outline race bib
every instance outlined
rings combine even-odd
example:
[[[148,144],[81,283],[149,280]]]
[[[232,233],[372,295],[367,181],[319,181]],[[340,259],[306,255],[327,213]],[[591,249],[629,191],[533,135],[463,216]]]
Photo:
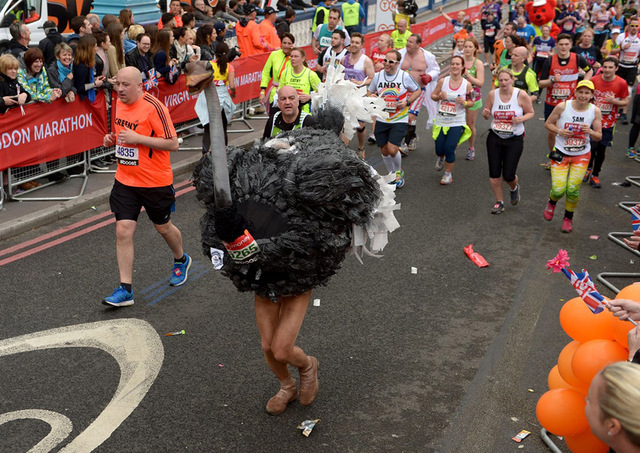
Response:
[[[596,102],[596,106],[601,110],[603,116],[605,116],[611,114],[613,107],[614,106],[610,103],[604,102]]]
[[[632,65],[633,64],[635,64],[638,56],[638,52],[636,51],[623,51],[625,50],[621,51],[621,58],[620,63]]]
[[[135,166],[139,165],[139,151],[137,147],[128,146],[116,144],[116,150],[115,155],[117,160],[120,165]]]
[[[571,95],[571,83],[555,82],[553,86],[551,91],[551,95],[554,100],[564,100],[568,99]]]
[[[331,46],[331,36],[321,36],[319,40],[319,47],[322,48],[327,48]]]
[[[250,258],[259,252],[259,246],[248,230],[244,230],[244,234],[231,243],[222,242],[234,261],[251,262],[256,260]]]
[[[488,37],[493,37],[495,34],[495,30],[493,29],[489,29],[485,30],[485,36]]]
[[[587,140],[587,136],[582,130],[582,123],[565,123],[564,128],[573,133],[572,137],[565,138],[564,149],[568,152],[578,152],[582,151],[586,148]]]
[[[494,111],[494,118],[492,124],[492,130],[501,136],[513,136],[513,120],[515,116],[515,111]]]
[[[536,58],[549,58],[549,52],[545,51],[537,51],[536,54]]]
[[[385,102],[385,106],[384,111],[389,112],[394,112],[398,109],[397,108],[396,106],[398,101],[398,97],[393,95],[384,95],[383,98]]]
[[[450,116],[455,116],[457,113],[457,107],[455,102],[447,101],[440,101],[438,108],[438,114],[440,115],[449,117]]]

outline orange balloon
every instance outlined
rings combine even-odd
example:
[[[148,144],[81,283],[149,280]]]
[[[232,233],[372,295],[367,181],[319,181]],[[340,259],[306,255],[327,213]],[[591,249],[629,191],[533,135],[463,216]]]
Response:
[[[595,315],[580,297],[575,297],[565,303],[560,312],[560,322],[564,331],[573,339],[580,342],[584,342],[595,339],[613,339],[611,325],[613,321],[613,316],[607,309]]]
[[[606,453],[609,451],[609,447],[597,438],[592,432],[590,428],[582,433],[575,436],[565,437],[564,440],[572,453]]]
[[[615,299],[628,299],[633,300],[640,303],[640,283],[635,283],[624,288],[616,295]]]
[[[589,426],[584,411],[586,403],[584,396],[574,390],[568,389],[555,389],[549,391],[542,395],[538,401],[536,408],[536,414],[539,421],[543,427],[553,434],[560,436],[575,436],[587,430]]]
[[[558,369],[558,365],[555,365],[551,370],[548,376],[548,386],[550,390],[562,388],[572,388],[570,384],[563,380],[560,374]]]
[[[617,343],[611,340],[591,340],[580,345],[575,352],[571,361],[571,367],[574,374],[577,378],[584,382],[590,382],[597,373],[606,366],[612,363],[626,360],[628,355],[627,351]]]
[[[558,358],[558,371],[561,379],[582,394],[586,396],[590,382],[584,382],[575,375],[572,368],[572,359],[575,352],[581,344],[576,341],[572,341],[564,347]]]
[[[624,348],[628,351],[628,339],[627,335],[629,331],[633,329],[634,327],[632,323],[628,321],[622,321],[618,319],[614,319],[612,323],[612,331],[614,340]]]

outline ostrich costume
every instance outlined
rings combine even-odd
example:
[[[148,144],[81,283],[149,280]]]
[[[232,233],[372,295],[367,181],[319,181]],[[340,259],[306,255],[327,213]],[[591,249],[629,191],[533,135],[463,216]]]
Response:
[[[250,150],[229,146],[225,152],[219,106],[215,87],[209,86],[205,90],[211,123],[211,157],[205,155],[193,172],[197,198],[206,204],[207,210],[201,221],[203,252],[224,275],[230,278],[239,291],[251,291],[275,301],[278,297],[301,294],[326,283],[337,271],[347,252],[374,255],[387,244],[386,234],[399,226],[392,212],[400,207],[394,201],[395,184],[390,185],[391,177],[381,177],[338,138],[345,117],[353,122],[357,113],[362,119],[374,115],[383,116],[380,102],[374,98],[362,99],[363,93],[334,70],[318,91],[318,98],[333,98],[331,87],[341,93],[338,106],[326,101],[327,108],[315,113],[319,124],[332,124],[333,131],[306,128],[284,133],[271,140],[256,141]],[[192,93],[200,91],[211,79],[211,71],[205,62],[188,64],[188,84]],[[229,247],[231,243],[251,243],[255,240],[255,247],[245,247],[247,256],[240,256]],[[343,116],[339,110],[340,104],[354,104],[356,93],[358,104],[356,111]],[[347,83],[352,93],[348,94]]]

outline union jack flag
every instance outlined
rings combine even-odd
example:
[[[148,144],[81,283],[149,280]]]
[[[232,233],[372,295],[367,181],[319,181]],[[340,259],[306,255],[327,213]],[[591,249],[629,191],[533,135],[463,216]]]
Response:
[[[563,272],[571,282],[572,285],[579,295],[587,305],[590,310],[595,314],[602,312],[606,306],[604,298],[597,290],[587,271],[584,269],[579,273],[577,274],[573,271],[569,269],[562,269]]]
[[[146,92],[158,86],[158,81],[156,77],[155,69],[151,68],[153,69],[149,69],[147,78],[144,82],[143,86]]]
[[[639,227],[640,229],[640,205],[634,205],[634,206],[630,208],[632,215],[632,230],[634,231],[638,230]]]

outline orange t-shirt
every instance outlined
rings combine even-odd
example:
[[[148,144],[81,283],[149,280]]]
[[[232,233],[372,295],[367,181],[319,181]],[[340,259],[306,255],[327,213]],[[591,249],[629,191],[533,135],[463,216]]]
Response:
[[[143,145],[137,144],[116,143],[116,155],[118,162],[115,178],[122,184],[133,187],[162,187],[171,185],[173,181],[173,174],[170,161],[169,151],[155,150]],[[145,93],[135,104],[127,105],[117,99],[114,124],[115,128],[114,133],[115,138],[124,128],[129,128],[142,135],[154,137],[169,138],[175,137],[176,133],[168,111],[167,107],[149,93]]]
[[[176,25],[174,26],[179,27],[185,26],[183,24],[182,18],[180,15],[176,15],[175,17],[174,15],[174,21]],[[158,30],[161,30],[163,27],[162,19],[161,21],[160,19],[157,25],[158,26]]]

